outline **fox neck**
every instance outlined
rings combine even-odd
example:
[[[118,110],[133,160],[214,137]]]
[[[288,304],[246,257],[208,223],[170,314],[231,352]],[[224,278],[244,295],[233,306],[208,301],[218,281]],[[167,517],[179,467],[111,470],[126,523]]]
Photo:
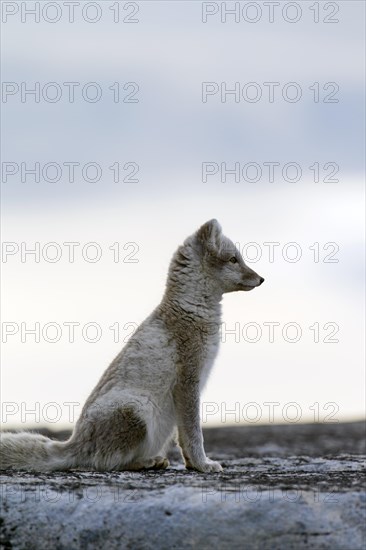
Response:
[[[191,316],[195,316],[204,321],[220,323],[221,309],[222,291],[203,273],[198,264],[189,260],[181,255],[177,254],[173,259],[169,270],[166,288],[162,303],[170,306],[176,309],[180,309]]]

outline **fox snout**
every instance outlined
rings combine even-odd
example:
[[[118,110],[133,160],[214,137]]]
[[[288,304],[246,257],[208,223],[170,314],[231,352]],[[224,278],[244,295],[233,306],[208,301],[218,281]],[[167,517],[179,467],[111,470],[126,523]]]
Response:
[[[246,266],[243,279],[243,289],[246,290],[250,290],[261,285],[263,283],[265,279],[252,270]]]

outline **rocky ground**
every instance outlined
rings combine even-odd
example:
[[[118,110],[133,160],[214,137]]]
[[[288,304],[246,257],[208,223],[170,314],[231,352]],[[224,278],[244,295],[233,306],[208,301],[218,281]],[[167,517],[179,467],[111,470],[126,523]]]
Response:
[[[1,477],[1,544],[4,548],[46,550],[95,549],[172,549],[205,548],[257,550],[310,549],[365,550],[366,498],[364,489],[365,451],[365,426],[362,422],[338,424],[289,425],[211,428],[204,431],[205,447],[210,458],[221,461],[225,470],[219,474],[201,474],[184,470],[177,449],[171,451],[171,467],[164,471],[93,473],[77,471],[67,473],[37,474],[3,471]],[[52,436],[64,438],[69,434],[63,432]]]

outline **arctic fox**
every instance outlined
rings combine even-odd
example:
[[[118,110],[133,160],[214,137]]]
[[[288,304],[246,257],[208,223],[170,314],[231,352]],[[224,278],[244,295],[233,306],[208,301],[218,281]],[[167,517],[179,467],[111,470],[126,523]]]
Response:
[[[0,467],[43,471],[75,469],[96,470],[137,470],[151,468],[166,468],[169,464],[164,452],[176,432],[186,467],[202,472],[218,472],[223,469],[219,463],[211,460],[205,455],[200,419],[200,393],[206,382],[218,350],[221,307],[220,303],[223,293],[242,290],[248,291],[262,284],[264,279],[247,266],[233,243],[223,235],[219,223],[214,219],[204,224],[179,247],[171,261],[165,293],[160,304],[140,326],[105,372],[87,400],[69,440],[64,442],[53,441],[41,435],[25,433],[3,433],[0,457]]]

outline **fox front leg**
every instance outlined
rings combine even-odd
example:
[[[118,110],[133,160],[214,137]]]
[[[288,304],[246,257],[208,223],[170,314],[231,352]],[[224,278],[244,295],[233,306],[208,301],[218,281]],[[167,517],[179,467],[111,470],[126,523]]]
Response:
[[[204,450],[202,430],[200,424],[200,407],[199,384],[195,384],[193,389],[191,380],[189,384],[181,384],[176,388],[175,397],[175,402],[177,414],[178,434],[179,444],[181,448],[185,462],[186,467],[192,469],[202,472],[218,472],[222,471],[221,465],[217,462],[210,460],[206,455]]]

